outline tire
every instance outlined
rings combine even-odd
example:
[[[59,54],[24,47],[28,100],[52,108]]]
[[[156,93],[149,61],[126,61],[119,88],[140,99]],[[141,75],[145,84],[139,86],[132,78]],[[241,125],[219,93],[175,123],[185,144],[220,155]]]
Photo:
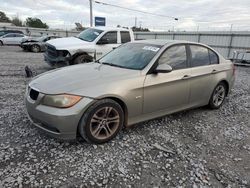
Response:
[[[116,136],[123,126],[124,120],[124,114],[123,110],[119,104],[113,100],[109,99],[102,99],[93,104],[83,115],[79,123],[78,127],[78,131],[82,138],[84,138],[87,142],[91,143],[100,144],[107,142]]]
[[[1,40],[0,42],[0,46],[3,46],[3,42]]]
[[[208,106],[212,109],[216,109],[220,108],[224,101],[226,97],[227,91],[227,87],[225,83],[221,82],[215,87],[215,88],[211,96],[209,101],[209,105]]]
[[[35,53],[37,53],[41,51],[41,50],[40,46],[35,44],[36,45],[32,45],[31,47],[31,51]]]
[[[25,52],[29,50],[25,47],[22,47],[23,51],[25,51]]]
[[[74,59],[72,64],[75,65],[76,64],[87,63],[92,61],[92,57],[91,57],[87,55],[83,54],[84,55],[80,55],[78,56]]]

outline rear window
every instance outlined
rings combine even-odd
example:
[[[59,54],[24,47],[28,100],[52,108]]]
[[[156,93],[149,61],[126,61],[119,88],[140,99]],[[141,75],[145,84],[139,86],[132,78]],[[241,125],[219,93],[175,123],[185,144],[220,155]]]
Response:
[[[208,50],[207,48],[201,46],[195,45],[190,45],[191,55],[191,67],[204,66],[209,65],[210,63],[209,55]]]
[[[219,64],[219,60],[217,54],[211,50],[209,50],[209,52],[210,64]]]
[[[15,34],[16,37],[23,37],[25,35],[19,34]]]
[[[129,41],[131,41],[130,34],[130,33],[126,31],[122,31],[120,32],[121,34],[121,43],[131,42]]]

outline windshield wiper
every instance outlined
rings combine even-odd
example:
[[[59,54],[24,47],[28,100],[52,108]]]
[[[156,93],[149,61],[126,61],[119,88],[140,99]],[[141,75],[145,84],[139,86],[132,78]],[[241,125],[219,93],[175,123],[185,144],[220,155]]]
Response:
[[[101,64],[102,63],[98,60],[96,60],[93,62]]]
[[[126,67],[119,65],[105,62],[101,62],[101,64],[108,65],[121,68],[126,68]]]

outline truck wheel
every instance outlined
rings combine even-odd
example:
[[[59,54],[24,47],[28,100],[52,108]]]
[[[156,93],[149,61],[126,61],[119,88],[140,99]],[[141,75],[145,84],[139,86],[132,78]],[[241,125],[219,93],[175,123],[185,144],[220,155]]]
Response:
[[[91,57],[87,55],[83,55],[85,54],[81,55],[78,56],[74,59],[72,64],[76,64],[87,63],[92,61],[92,57]]]
[[[3,46],[3,42],[1,40],[0,42],[0,46]]]
[[[41,52],[39,51],[41,50],[39,45],[32,45],[31,47],[31,51],[35,53]]]

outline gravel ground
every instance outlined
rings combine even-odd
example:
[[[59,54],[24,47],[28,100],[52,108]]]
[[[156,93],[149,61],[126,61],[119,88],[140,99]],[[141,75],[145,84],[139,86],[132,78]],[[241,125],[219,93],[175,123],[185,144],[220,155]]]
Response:
[[[62,142],[49,137],[34,128],[26,116],[23,98],[25,87],[29,81],[24,75],[24,66],[28,65],[39,74],[50,69],[43,61],[42,54],[22,52],[20,47],[0,47],[0,160],[0,187],[135,187],[250,187],[250,68],[244,67],[237,67],[237,77],[235,86],[230,95],[226,100],[222,108],[218,110],[210,110],[204,107],[175,114],[142,123],[128,130],[124,130],[111,142],[101,145],[89,145],[80,138],[73,142]]]

